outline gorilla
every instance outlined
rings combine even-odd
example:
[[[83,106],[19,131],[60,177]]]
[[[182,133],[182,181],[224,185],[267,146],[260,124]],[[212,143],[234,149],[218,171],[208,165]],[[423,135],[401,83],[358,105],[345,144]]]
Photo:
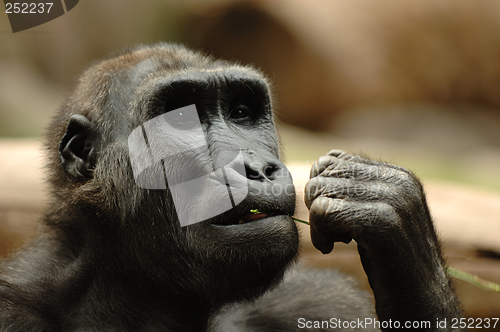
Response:
[[[93,65],[83,74],[75,90],[54,117],[45,140],[51,199],[41,220],[41,236],[2,263],[0,273],[0,330],[4,332],[37,331],[176,331],[322,331],[346,329],[386,330],[417,327],[429,330],[455,330],[462,313],[449,277],[421,184],[414,175],[404,168],[333,150],[315,162],[304,195],[310,214],[312,244],[324,254],[331,252],[335,242],[357,241],[359,254],[375,298],[357,289],[350,278],[333,271],[308,270],[296,264],[299,246],[298,233],[294,220],[295,194],[291,176],[281,162],[269,81],[255,68],[214,59],[175,44],[161,44],[136,47]]]

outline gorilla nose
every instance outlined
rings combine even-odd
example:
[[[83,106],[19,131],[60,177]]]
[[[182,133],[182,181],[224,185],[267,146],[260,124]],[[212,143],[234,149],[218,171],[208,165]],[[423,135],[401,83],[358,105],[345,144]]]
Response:
[[[229,167],[242,176],[255,183],[271,183],[275,184],[291,182],[291,175],[280,160],[266,151],[260,151],[258,152],[253,150],[231,149],[224,146],[222,149],[219,145],[214,154],[214,163],[215,169],[224,168],[227,170]]]

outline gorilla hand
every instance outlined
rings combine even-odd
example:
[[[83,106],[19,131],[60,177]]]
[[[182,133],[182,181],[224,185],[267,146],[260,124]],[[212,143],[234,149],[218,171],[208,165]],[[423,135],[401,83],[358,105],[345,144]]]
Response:
[[[353,238],[358,244],[358,249],[363,266],[375,295],[377,313],[380,320],[396,319],[401,321],[430,320],[434,326],[437,318],[441,319],[448,318],[448,325],[453,317],[461,317],[457,299],[452,289],[451,282],[445,272],[439,241],[436,235],[423,190],[419,181],[412,173],[401,167],[380,162],[376,162],[333,149],[313,165],[310,179],[305,190],[305,202],[310,211],[311,236],[314,246],[325,254],[331,252],[335,242],[350,242]]]

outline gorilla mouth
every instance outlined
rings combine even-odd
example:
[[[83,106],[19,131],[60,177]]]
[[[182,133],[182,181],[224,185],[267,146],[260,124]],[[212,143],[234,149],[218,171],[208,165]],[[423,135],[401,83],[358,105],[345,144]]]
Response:
[[[242,224],[265,218],[269,217],[270,216],[264,213],[258,213],[256,214],[252,213],[243,216],[239,219],[238,224]]]
[[[248,214],[241,215],[238,217],[237,215],[233,217],[229,218],[219,219],[215,221],[212,222],[213,225],[224,226],[229,226],[246,224],[259,220],[271,217],[273,217],[281,215],[281,213],[270,214],[264,213],[246,213]]]

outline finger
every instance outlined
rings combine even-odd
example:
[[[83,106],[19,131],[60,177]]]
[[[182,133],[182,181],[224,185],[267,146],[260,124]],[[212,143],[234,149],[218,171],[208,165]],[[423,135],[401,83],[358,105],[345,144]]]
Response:
[[[345,198],[353,195],[355,191],[361,191],[362,189],[356,187],[363,185],[362,184],[358,184],[354,181],[347,179],[328,178],[326,177],[320,176],[310,179],[307,183],[304,190],[304,200],[307,207],[311,209],[311,205],[318,197],[323,196],[329,198]]]
[[[338,163],[338,159],[334,157],[328,155],[324,155],[319,158],[313,165],[310,172],[310,178],[313,178],[317,176],[323,172],[327,167],[334,166]]]
[[[313,244],[315,248],[322,252],[323,254],[327,254],[331,252],[333,250],[334,246],[334,241],[333,237],[329,234],[321,232],[316,230],[311,227],[310,232],[312,244]]]
[[[368,159],[365,159],[359,156],[347,154],[346,152],[339,150],[332,150],[326,155],[320,157],[313,165],[310,172],[310,178],[313,178],[319,175],[330,177],[330,176],[341,175],[347,170],[356,171],[362,171],[366,165],[376,166],[384,166],[388,167],[389,165],[379,162],[375,162]]]
[[[330,234],[343,234],[348,233],[356,228],[356,224],[350,225],[351,217],[349,216],[356,212],[355,211],[352,202],[348,202],[344,200],[331,198],[321,196],[313,201],[309,213],[309,219],[311,227],[315,232],[320,232]],[[357,203],[355,207],[358,207]]]
[[[327,155],[332,156],[338,158],[342,158],[348,156],[349,156],[349,154],[342,150],[338,149],[333,149],[327,153]]]
[[[399,182],[402,178],[407,178],[408,174],[388,166],[389,165],[372,165],[362,164],[358,162],[353,162],[352,160],[338,163],[335,168],[328,168],[324,170],[321,176],[332,178],[342,178],[353,179],[361,181],[371,181],[375,180],[380,181],[385,181],[389,183],[394,183]]]
[[[309,210],[314,201],[321,197],[336,199],[347,199],[358,202],[375,202],[384,201],[393,204],[397,206],[400,199],[400,195],[404,193],[404,185],[396,187],[392,184],[381,181],[363,181],[341,178],[329,178],[321,176],[309,180],[304,189],[304,201]]]
[[[407,173],[411,173],[408,170],[400,166],[380,161],[372,160],[364,156],[357,155],[353,155],[343,152],[336,157],[339,159],[349,161],[355,163],[374,166],[380,166],[389,168]],[[332,150],[335,151],[340,151],[338,150]]]
[[[368,165],[379,166],[384,166],[402,171],[407,172],[409,171],[400,166],[387,163],[379,161],[372,160],[364,156],[350,154],[338,149],[335,149],[330,151],[327,155],[336,158],[340,160],[350,161]],[[336,161],[332,160],[332,163],[336,163]]]
[[[329,184],[331,180],[324,177],[314,177],[308,181],[304,189],[304,200],[306,205],[309,210],[312,203],[318,196],[322,194]]]
[[[383,229],[389,227],[398,226],[400,220],[395,208],[383,202],[358,202],[350,200],[340,199],[334,199],[321,196],[316,199],[312,203],[309,215],[309,219],[312,231],[330,235],[332,241],[338,241],[348,240],[345,234],[347,234],[357,241],[365,234],[371,234],[372,228]]]
[[[313,213],[315,213],[314,222],[311,222],[310,232],[313,245],[324,254],[328,254],[333,250],[335,242],[340,242],[349,243],[353,238],[347,233],[339,233],[331,232],[321,221],[328,219],[326,214],[329,210],[328,207],[322,206],[323,202],[327,204],[327,198],[322,202],[318,203],[318,207],[315,207]],[[317,220],[320,220],[318,223]]]
[[[368,160],[358,156],[351,156],[346,154],[340,159],[330,156],[324,156],[317,161],[310,173],[316,177],[321,176],[329,178],[342,178],[353,179],[361,181],[381,181],[394,184],[403,184],[407,183],[418,182],[415,176],[409,171],[401,167],[385,163]]]
[[[340,159],[348,159],[352,158],[352,156],[341,150],[334,149],[329,152],[325,155],[320,157],[312,166],[310,174],[310,178],[317,176],[323,172],[327,168],[334,168],[338,163]]]

